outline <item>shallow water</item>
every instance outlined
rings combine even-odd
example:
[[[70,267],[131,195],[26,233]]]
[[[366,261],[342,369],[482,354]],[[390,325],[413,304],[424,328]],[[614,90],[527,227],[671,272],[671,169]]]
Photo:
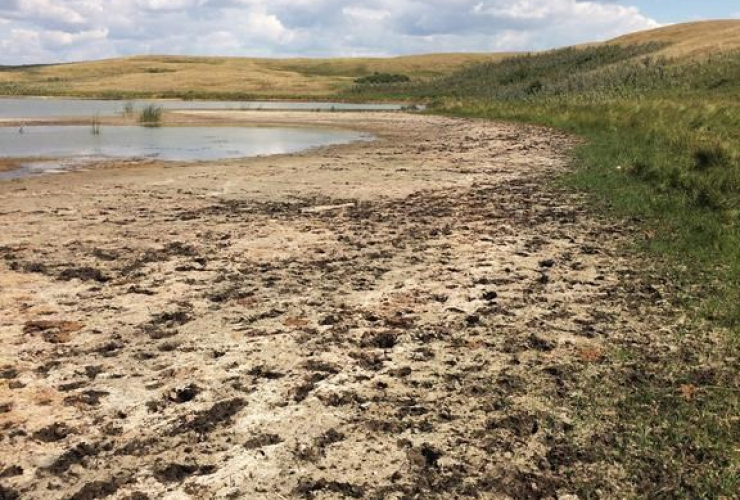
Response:
[[[102,159],[127,158],[149,158],[170,161],[201,161],[239,158],[275,154],[293,153],[316,147],[372,139],[369,134],[342,130],[290,127],[167,127],[115,126],[103,127],[99,135],[93,135],[90,126],[26,126],[21,134],[16,128],[0,127],[0,157],[17,158],[39,158],[39,160],[30,160],[19,169],[8,172],[0,172],[0,180],[6,180],[44,173],[53,173],[81,166]],[[61,158],[61,160],[43,160],[43,158]]]
[[[150,103],[168,109],[202,109],[251,110],[260,109],[264,110],[347,111],[355,110],[364,111],[387,111],[400,110],[402,106],[395,104],[362,104],[311,102],[247,101],[209,101],[149,100],[124,101],[114,100],[58,99],[35,98],[0,98],[0,119],[47,118],[105,116],[122,115],[127,102],[133,103],[135,112]]]

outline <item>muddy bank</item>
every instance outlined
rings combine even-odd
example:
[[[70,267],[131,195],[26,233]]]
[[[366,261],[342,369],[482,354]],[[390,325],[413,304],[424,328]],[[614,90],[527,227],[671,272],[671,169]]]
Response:
[[[0,158],[0,172],[7,172],[15,170],[22,167],[26,160],[22,159],[13,158],[13,159],[4,158]]]
[[[624,491],[629,479],[600,453],[599,426],[583,424],[583,388],[609,373],[618,360],[608,355],[616,344],[649,338],[657,329],[645,308],[661,309],[660,290],[637,279],[632,266],[613,250],[626,231],[589,216],[578,199],[551,182],[563,170],[572,139],[544,129],[411,115],[253,113],[219,118],[225,121],[346,125],[377,134],[378,142],[323,148],[306,154],[197,165],[136,165],[1,183],[0,193],[0,497],[38,499],[131,499],[246,498],[250,499],[575,498],[578,484],[590,480],[601,492]],[[193,114],[187,120],[216,120],[215,115]]]

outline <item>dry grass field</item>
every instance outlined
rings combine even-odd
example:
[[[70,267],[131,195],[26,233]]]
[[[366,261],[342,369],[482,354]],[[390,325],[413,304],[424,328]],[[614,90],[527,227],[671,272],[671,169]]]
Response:
[[[648,31],[634,33],[616,39],[609,43],[618,43],[622,45],[639,44],[653,42],[667,42],[671,44],[660,53],[669,57],[699,57],[719,53],[727,52],[740,49],[740,20],[716,20],[673,25]]]
[[[300,59],[273,59],[171,56],[140,56],[78,63],[16,67],[0,67],[0,95],[59,95],[118,98],[144,96],[155,97],[230,98],[318,98],[332,96],[352,86],[355,79],[375,72],[405,74],[416,80],[449,74],[467,65],[506,58],[514,53],[456,53],[452,54],[433,54],[387,58]],[[662,41],[671,43],[660,53],[670,57],[696,57],[740,48],[740,21],[726,20],[675,25],[625,36],[606,42],[624,45]]]
[[[0,69],[0,93],[8,95],[92,95],[108,97],[143,95],[180,96],[191,95],[195,97],[211,96],[298,97],[319,97],[332,95],[351,86],[355,78],[376,72],[401,73],[417,78],[433,77],[452,72],[468,64],[503,58],[510,54],[431,54],[391,58],[333,59],[266,59],[166,56],[141,56],[80,63],[11,68]]]

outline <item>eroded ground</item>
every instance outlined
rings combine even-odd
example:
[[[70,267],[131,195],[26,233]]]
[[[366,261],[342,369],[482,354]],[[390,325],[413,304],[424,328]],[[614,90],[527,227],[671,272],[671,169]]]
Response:
[[[588,215],[580,200],[551,182],[563,169],[571,139],[545,129],[409,115],[253,113],[241,120],[349,125],[379,134],[379,142],[320,149],[306,154],[194,166],[131,166],[2,183],[0,196],[0,498],[47,499],[333,499],[574,498],[577,483],[590,480],[605,492],[627,483],[624,472],[592,453],[600,429],[582,418],[584,388],[609,372],[616,343],[646,337],[657,330],[643,310],[660,298],[657,289],[636,280],[634,267],[613,250],[626,232]]]

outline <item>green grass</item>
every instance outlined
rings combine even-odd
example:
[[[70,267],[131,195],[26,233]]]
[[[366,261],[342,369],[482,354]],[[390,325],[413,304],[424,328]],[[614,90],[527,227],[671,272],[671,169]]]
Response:
[[[633,245],[672,288],[669,299],[689,318],[682,331],[665,332],[665,342],[675,347],[668,353],[652,346],[615,346],[615,374],[607,394],[602,384],[590,388],[593,420],[607,422],[612,434],[608,460],[623,465],[639,498],[736,498],[740,487],[740,372],[738,345],[740,338],[740,88],[740,53],[723,54],[700,61],[675,61],[652,56],[665,45],[651,44],[629,47],[600,47],[562,50],[471,67],[435,81],[354,87],[352,95],[413,100],[423,99],[432,104],[434,113],[541,124],[572,132],[587,140],[574,151],[573,169],[562,181],[575,189],[590,193],[595,209],[636,225],[645,236]],[[691,387],[693,397],[686,397],[680,387]]]
[[[658,254],[676,267],[686,268],[686,280],[699,282],[715,290],[712,300],[704,304],[705,316],[726,327],[740,329],[740,262],[740,111],[740,106],[732,101],[685,96],[681,100],[661,98],[621,99],[602,104],[532,103],[524,105],[520,102],[478,103],[461,102],[448,104],[443,112],[460,115],[540,123],[570,131],[588,139],[587,143],[576,150],[576,168],[567,180],[574,186],[589,191],[616,216],[640,218],[656,235],[645,250]]]
[[[646,498],[732,498],[740,488],[740,388],[738,382],[737,343],[740,338],[740,172],[738,161],[740,105],[711,98],[693,96],[689,98],[620,99],[608,104],[578,104],[458,103],[445,108],[445,113],[546,124],[573,132],[588,140],[575,151],[574,171],[563,180],[574,188],[590,193],[599,208],[615,218],[637,221],[651,237],[634,245],[654,262],[676,290],[672,300],[687,311],[694,326],[687,333],[675,334],[665,340],[693,351],[689,361],[678,356],[662,356],[657,362],[641,351],[634,356],[650,359],[639,365],[651,374],[638,383],[615,388],[625,397],[603,402],[603,409],[616,404],[620,440],[614,459],[625,464],[636,482],[637,490]],[[681,384],[696,385],[702,397],[687,402],[678,393]],[[708,366],[713,367],[711,380],[696,375]],[[711,342],[713,332],[721,339]]]

